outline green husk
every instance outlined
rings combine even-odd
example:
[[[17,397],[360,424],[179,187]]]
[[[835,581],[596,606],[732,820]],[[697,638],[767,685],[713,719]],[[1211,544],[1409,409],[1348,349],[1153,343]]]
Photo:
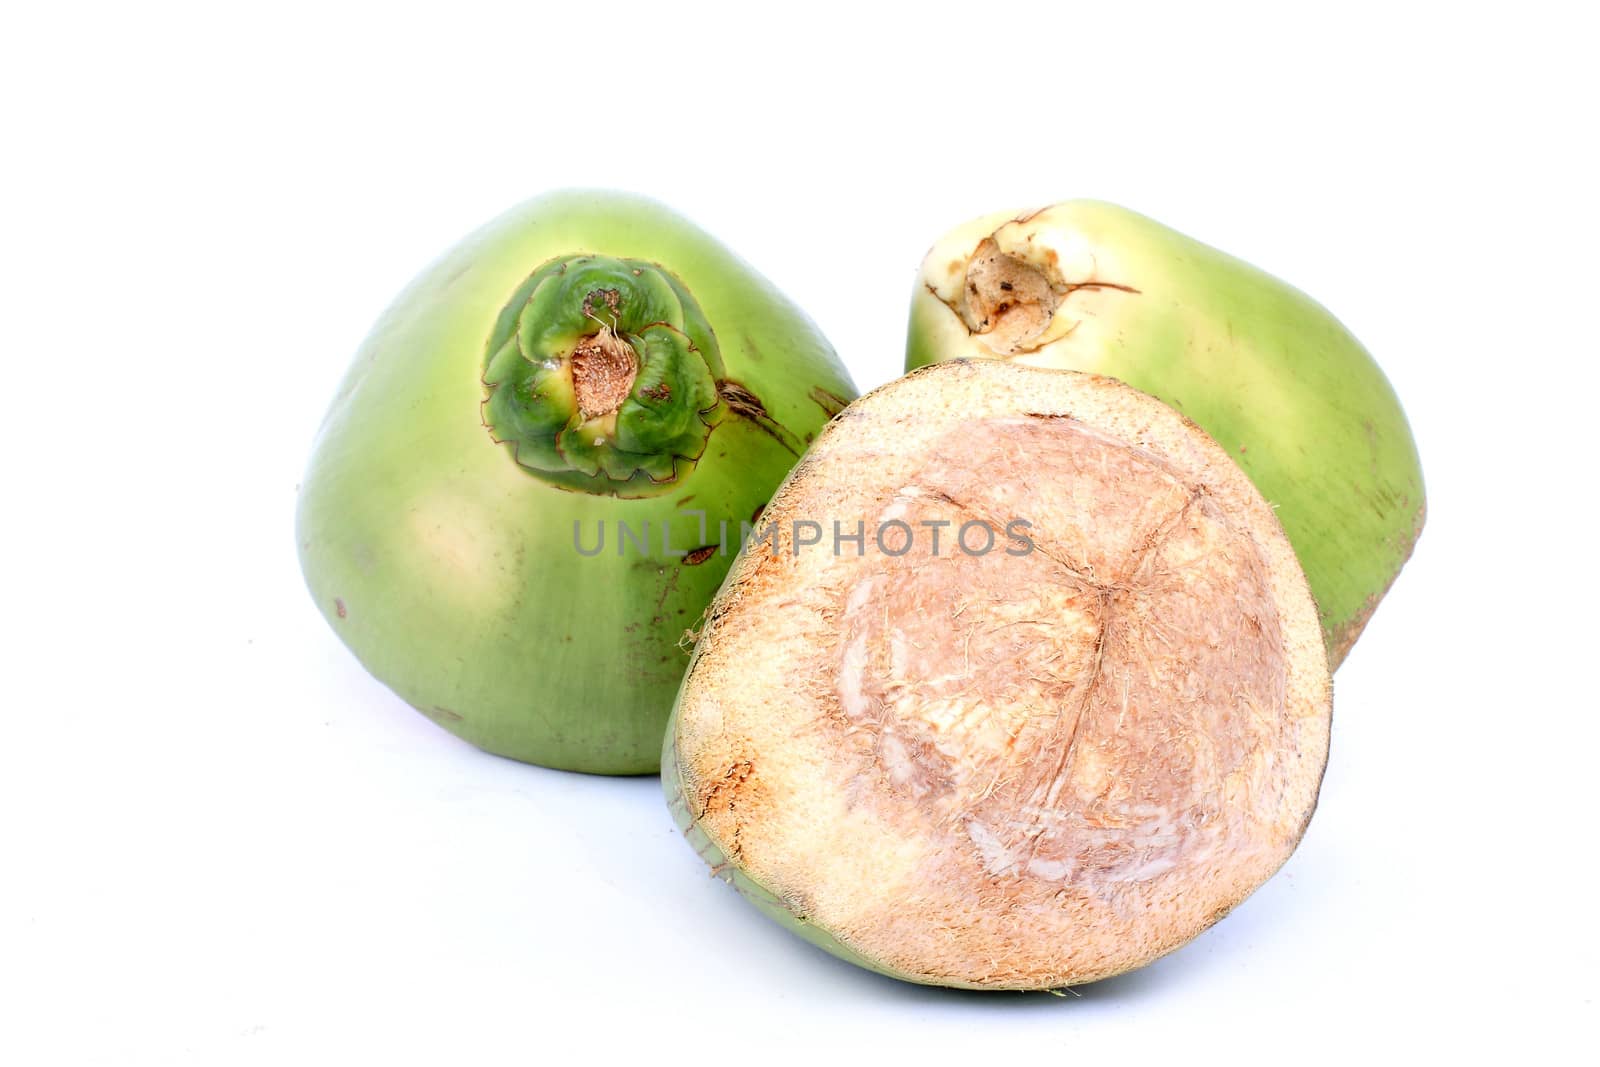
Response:
[[[296,532],[306,581],[320,611],[369,671],[433,721],[490,752],[554,767],[611,774],[651,773],[658,767],[663,729],[686,662],[680,643],[712,597],[738,548],[740,524],[757,513],[819,428],[856,393],[848,375],[815,325],[756,272],[700,229],[649,200],[614,193],[566,191],[530,200],[470,235],[421,274],[382,315],[359,350],[322,425],[301,490]],[[595,414],[580,411],[573,346],[619,340],[633,349],[636,377],[617,410]]]
[[[1410,555],[1424,523],[1425,493],[1418,452],[1400,402],[1375,360],[1327,310],[1293,287],[1234,258],[1124,208],[1095,201],[1069,201],[1027,215],[995,214],[960,226],[938,241],[925,259],[911,302],[906,368],[952,359],[1001,358],[1042,367],[1088,371],[1115,377],[1170,404],[1196,422],[1228,450],[1275,508],[1309,579],[1333,664],[1341,662]],[[1006,292],[1021,292],[1042,275],[1058,303],[1042,333],[1019,329],[1029,308],[1004,307],[969,290],[968,267],[981,247],[1023,264]]]

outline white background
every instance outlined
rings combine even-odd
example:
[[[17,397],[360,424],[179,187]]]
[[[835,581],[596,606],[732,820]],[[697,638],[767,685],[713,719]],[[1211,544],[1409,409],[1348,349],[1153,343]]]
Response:
[[[5,717],[0,896],[0,1058],[8,1062],[292,1063],[782,1059],[815,1049],[897,1059],[1261,1062],[1434,1051],[1592,1056],[1596,1032],[1595,505],[1597,214],[1595,34],[1579,6],[1280,5],[1275,7],[974,4],[881,14],[867,5],[745,5],[709,12],[526,0],[497,8],[452,2],[423,17],[400,5],[132,5],[7,15],[0,33],[4,491]],[[422,719],[364,674],[315,613],[298,576],[291,526],[296,484],[324,406],[362,334],[400,285],[458,237],[521,198],[568,183],[624,187],[662,198],[727,241],[814,315],[866,389],[898,373],[906,299],[922,252],[938,233],[975,213],[1087,194],[1121,201],[1284,276],[1328,304],[1375,351],[1408,406],[1428,474],[1430,521],[1415,557],[1338,677],[1333,758],[1310,835],[1284,871],[1217,928],[1155,966],[1066,996],[963,995],[896,984],[829,958],[764,921],[708,874],[672,828],[652,779],[602,781],[483,756]]]

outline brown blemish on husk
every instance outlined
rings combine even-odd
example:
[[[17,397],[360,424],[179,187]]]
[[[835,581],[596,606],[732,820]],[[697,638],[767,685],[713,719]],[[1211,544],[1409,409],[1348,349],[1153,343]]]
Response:
[[[703,791],[700,807],[700,818],[704,818],[715,806],[732,814],[736,813],[740,802],[740,792],[755,774],[755,767],[752,761],[745,759],[731,764],[722,777]],[[727,864],[741,859],[741,829],[736,825],[725,854]],[[713,874],[722,873],[717,869],[713,869]]]
[[[618,289],[612,288],[605,288],[590,291],[585,296],[582,303],[583,314],[589,318],[596,318],[594,312],[596,296],[600,298],[612,316],[612,321],[610,325],[614,328],[620,305],[620,293]],[[633,273],[637,276],[640,272],[636,269]]]
[[[1328,653],[1330,669],[1338,669],[1360,637],[1379,604],[1389,591],[1403,566],[1410,558],[1424,526],[1426,517],[1426,503],[1418,507],[1412,527],[1401,548],[1396,566],[1383,588],[1367,596],[1359,610],[1351,617],[1333,628],[1328,635]]]
[[[798,457],[804,450],[791,433],[770,416],[761,398],[737,381],[724,380],[718,383],[719,394],[731,413],[746,420],[764,434]]]
[[[849,400],[821,387],[813,387],[809,393],[811,398],[823,411],[829,418],[833,418],[848,405]]]
[[[447,728],[451,725],[463,721],[464,716],[454,710],[438,705],[423,707],[419,705],[412,705],[425,716],[436,723]]]

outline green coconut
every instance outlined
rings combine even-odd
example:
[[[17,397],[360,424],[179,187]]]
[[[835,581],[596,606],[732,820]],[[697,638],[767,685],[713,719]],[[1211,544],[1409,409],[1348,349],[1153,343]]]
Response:
[[[923,263],[911,302],[907,369],[956,358],[991,358],[1040,367],[1094,372],[1117,378],[1178,408],[1223,445],[1272,503],[1306,571],[1334,665],[1342,661],[1415,546],[1425,515],[1424,484],[1417,450],[1400,402],[1372,356],[1328,311],[1294,288],[1230,256],[1119,206],[1091,201],[1070,201],[1025,214],[998,213],[961,225],[936,241]]]
[[[524,203],[464,239],[412,282],[378,321],[357,353],[320,429],[300,494],[296,531],[305,578],[319,610],[369,671],[432,721],[492,753],[559,768],[614,775],[657,770],[663,731],[687,659],[680,645],[720,584],[748,525],[821,427],[855,394],[849,376],[816,326],[765,279],[706,233],[652,201],[614,193],[565,190]]]

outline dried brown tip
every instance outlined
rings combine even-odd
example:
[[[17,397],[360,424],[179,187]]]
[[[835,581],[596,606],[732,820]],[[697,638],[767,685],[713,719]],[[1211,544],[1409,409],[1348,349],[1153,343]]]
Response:
[[[977,247],[968,262],[957,311],[970,331],[984,336],[986,344],[1001,354],[1010,354],[1030,344],[1047,330],[1062,299],[1044,273],[1020,259],[1003,253],[992,238],[985,238]]]

